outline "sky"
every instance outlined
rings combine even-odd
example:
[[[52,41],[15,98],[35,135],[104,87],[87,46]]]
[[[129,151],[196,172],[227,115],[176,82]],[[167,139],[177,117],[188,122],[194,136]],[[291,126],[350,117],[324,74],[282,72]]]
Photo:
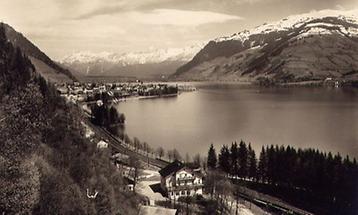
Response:
[[[80,51],[101,52],[114,52],[119,53],[135,51],[146,51],[150,49],[173,48],[183,47],[205,42],[221,36],[225,36],[269,22],[276,21],[291,15],[304,13],[316,10],[330,9],[349,10],[358,8],[358,0],[0,0],[0,21],[7,23],[22,33],[43,51],[55,60],[59,60],[69,54]]]

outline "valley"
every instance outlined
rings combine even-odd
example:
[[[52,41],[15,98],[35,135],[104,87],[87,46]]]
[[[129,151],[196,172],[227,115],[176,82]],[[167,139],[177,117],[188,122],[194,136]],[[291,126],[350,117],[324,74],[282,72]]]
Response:
[[[211,10],[215,2],[197,4],[189,10],[181,9],[187,2],[173,4],[177,9],[153,8],[162,1],[148,7],[138,2],[131,3],[111,1],[108,5],[86,3],[80,7],[90,11],[73,16],[66,10],[66,14],[42,17],[33,28],[24,28],[25,18],[13,25],[27,30],[25,35],[8,24],[0,22],[0,155],[0,214],[141,214],[223,214],[265,215],[270,214],[333,214],[355,214],[357,208],[358,146],[358,21],[357,10],[311,10],[286,17],[270,15],[273,21],[251,28],[256,21],[247,19],[245,13],[235,14],[227,8],[227,14],[221,13],[231,2],[216,5],[215,11],[195,10],[205,4]],[[56,11],[62,11],[65,3],[56,3]],[[27,14],[28,10],[12,14],[6,18]],[[26,37],[34,39],[41,49]],[[262,4],[259,0],[249,4]],[[244,0],[239,6],[247,4]]]

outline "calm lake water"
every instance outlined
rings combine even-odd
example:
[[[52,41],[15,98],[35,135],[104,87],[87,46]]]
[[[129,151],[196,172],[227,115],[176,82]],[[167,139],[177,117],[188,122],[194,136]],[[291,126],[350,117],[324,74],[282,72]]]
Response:
[[[127,119],[126,130],[130,137],[137,137],[142,141],[146,141],[153,147],[162,146],[167,149],[177,148],[183,157],[187,152],[191,155],[198,153],[206,155],[209,146],[212,142],[218,151],[223,144],[230,144],[234,141],[238,141],[242,139],[246,142],[250,142],[258,155],[262,145],[270,144],[287,145],[304,148],[312,147],[325,151],[340,152],[342,156],[347,154],[358,158],[358,89],[298,88],[285,89],[281,88],[270,89],[229,85],[201,85],[198,91],[183,93],[177,97],[127,101],[118,105],[119,111],[124,113]]]

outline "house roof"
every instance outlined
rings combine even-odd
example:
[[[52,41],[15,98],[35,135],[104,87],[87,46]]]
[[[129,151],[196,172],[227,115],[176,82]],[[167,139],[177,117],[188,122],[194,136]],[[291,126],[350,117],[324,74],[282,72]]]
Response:
[[[184,167],[185,167],[183,163],[177,160],[175,160],[175,161],[169,164],[165,167],[159,171],[160,175],[164,177],[165,177],[171,174],[172,173],[176,172]]]

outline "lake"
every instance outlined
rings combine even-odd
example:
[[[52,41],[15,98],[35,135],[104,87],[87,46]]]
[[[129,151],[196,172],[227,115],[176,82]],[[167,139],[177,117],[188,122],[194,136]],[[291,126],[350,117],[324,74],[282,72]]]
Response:
[[[126,131],[130,137],[138,137],[141,141],[145,141],[155,148],[161,146],[166,149],[176,148],[183,156],[188,152],[191,156],[198,152],[205,156],[211,142],[215,145],[218,152],[223,144],[230,144],[234,141],[239,142],[242,138],[246,143],[250,142],[258,155],[262,145],[272,144],[287,145],[304,148],[312,147],[325,151],[340,152],[342,156],[347,154],[358,158],[358,89],[344,88],[263,88],[235,85],[222,85],[200,84],[197,91],[182,93],[178,97],[137,100],[132,100],[118,104],[119,111],[125,114],[127,120]]]

